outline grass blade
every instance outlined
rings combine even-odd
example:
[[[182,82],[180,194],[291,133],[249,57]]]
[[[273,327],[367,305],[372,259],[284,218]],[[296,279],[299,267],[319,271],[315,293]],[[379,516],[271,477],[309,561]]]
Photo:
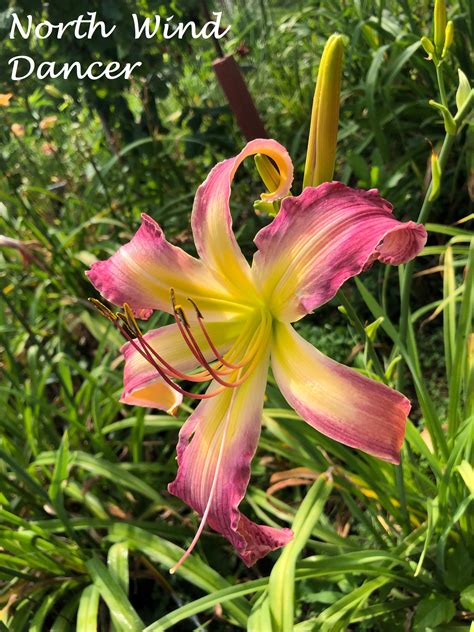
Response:
[[[121,631],[126,632],[141,632],[145,626],[133,607],[130,603],[124,590],[107,569],[98,559],[94,558],[85,563],[92,579],[102,598],[107,605]]]
[[[90,585],[84,589],[81,595],[77,616],[76,632],[97,632],[98,614],[100,593],[95,585]]]
[[[273,628],[277,632],[292,632],[294,623],[294,586],[295,566],[297,558],[301,552],[310,536],[314,526],[319,519],[324,508],[325,503],[332,489],[332,483],[328,477],[323,475],[312,486],[300,506],[293,522],[294,539],[284,548],[270,576],[268,595]]]

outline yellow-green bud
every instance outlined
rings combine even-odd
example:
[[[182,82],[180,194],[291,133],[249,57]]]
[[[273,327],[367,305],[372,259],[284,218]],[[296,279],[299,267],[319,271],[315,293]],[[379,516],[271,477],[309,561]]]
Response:
[[[262,214],[267,215],[271,217],[275,217],[278,213],[278,209],[277,202],[271,203],[273,202],[266,202],[260,199],[253,202],[253,207],[257,215]]]
[[[393,359],[388,366],[385,372],[385,377],[387,381],[389,383],[392,379],[395,369],[403,357],[399,355],[393,358]]]
[[[259,174],[268,192],[273,192],[277,190],[279,185],[280,179],[279,173],[271,161],[267,156],[257,153],[254,159]]]
[[[441,54],[444,44],[445,39],[446,23],[446,9],[445,0],[435,0],[434,15],[434,43],[437,53]]]
[[[428,37],[424,36],[421,39],[421,44],[425,51],[430,57],[434,57],[435,55],[435,49],[434,45]]]
[[[59,99],[59,98],[63,98],[63,94],[53,85],[49,84],[44,87],[45,90],[49,95]]]
[[[304,175],[303,187],[316,186],[333,178],[335,164],[340,101],[340,89],[344,46],[342,36],[334,33],[328,40],[324,49],[320,64],[313,101],[309,136]]]
[[[272,162],[267,156],[260,154],[256,154],[254,160],[259,174],[268,192],[273,192],[278,189],[280,181],[280,174]],[[269,202],[258,200],[254,204],[254,208],[257,213],[263,213],[272,216],[276,216],[280,209],[281,201]]]
[[[431,191],[429,197],[430,202],[436,200],[439,195],[441,180],[441,171],[440,167],[437,153],[432,149],[431,160]]]
[[[470,95],[471,91],[470,83],[466,75],[458,68],[459,81],[459,85],[456,94],[456,103],[458,111],[462,109],[462,107]]]
[[[443,49],[441,56],[442,60],[445,57],[448,51],[452,44],[454,37],[454,25],[452,21],[449,21],[446,26],[445,33],[445,39]]]
[[[368,339],[372,341],[374,341],[376,336],[376,333],[379,327],[384,321],[384,317],[380,317],[376,319],[376,320],[365,327],[365,331]]]

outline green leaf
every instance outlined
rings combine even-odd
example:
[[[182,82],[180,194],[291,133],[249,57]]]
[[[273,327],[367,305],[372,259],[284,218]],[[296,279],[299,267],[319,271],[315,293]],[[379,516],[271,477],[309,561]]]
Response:
[[[182,548],[143,529],[123,524],[117,524],[109,531],[109,537],[120,542],[126,541],[130,549],[140,551],[152,560],[164,565],[168,569],[178,562],[184,552]],[[176,575],[210,593],[217,590],[231,588],[229,582],[222,577],[215,571],[203,562],[196,555],[191,557],[177,570]],[[250,609],[248,603],[242,599],[237,599],[228,605],[228,611],[242,626],[246,625]]]
[[[413,632],[425,632],[429,628],[434,628],[443,623],[448,623],[454,617],[456,610],[454,602],[443,595],[433,593],[420,601],[416,609],[413,624]]]
[[[84,469],[90,472],[95,476],[101,476],[113,482],[118,486],[127,488],[139,493],[152,500],[163,505],[163,500],[159,493],[148,484],[140,478],[132,474],[119,464],[109,462],[95,455],[88,454],[81,451],[75,451],[70,453],[70,465]],[[56,462],[56,453],[52,452],[46,452],[39,455],[35,463],[37,465],[49,465]]]
[[[111,574],[120,585],[125,592],[128,593],[129,587],[128,547],[126,543],[120,542],[111,546],[108,553],[108,567]]]
[[[86,562],[86,566],[92,579],[102,598],[107,605],[116,622],[124,632],[142,632],[145,626],[129,601],[127,596],[120,584],[115,580],[105,566],[98,559],[94,558]]]
[[[262,578],[233,586],[220,590],[215,591],[210,594],[195,600],[167,614],[146,628],[143,632],[161,632],[194,615],[209,609],[218,604],[226,603],[229,607],[231,600],[235,601],[248,594],[264,590],[268,584],[268,578]],[[247,625],[241,627],[246,627],[249,631],[252,630],[251,623],[251,617],[249,617]],[[257,632],[261,632],[265,627],[258,626],[253,628]],[[260,597],[257,603],[259,603],[262,597]]]
[[[295,566],[297,558],[303,549],[323,511],[325,503],[332,489],[332,482],[323,474],[313,485],[306,495],[297,512],[292,525],[294,536],[293,540],[284,547],[279,559],[275,565],[270,576],[268,593],[269,597],[269,604],[274,630],[280,632],[291,632],[294,625],[294,586]]]
[[[419,559],[415,572],[414,577],[418,576],[422,568],[423,564],[428,548],[430,542],[433,535],[435,526],[439,518],[439,513],[438,498],[433,499],[429,498],[426,502],[427,506],[427,516],[428,514],[426,536],[422,552]]]
[[[432,107],[440,111],[443,117],[445,129],[448,135],[456,135],[457,128],[457,124],[447,107],[431,99],[429,103]]]
[[[468,345],[468,337],[472,330],[472,316],[473,310],[472,299],[474,283],[474,237],[471,241],[470,251],[465,276],[465,289],[456,330],[456,343],[454,351],[452,370],[449,382],[448,428],[450,437],[454,437],[459,427],[460,420],[462,415],[461,406],[461,395],[464,384],[463,375],[466,364],[466,357]]]
[[[460,599],[462,606],[467,610],[474,612],[474,584],[471,584],[461,592]]]
[[[57,459],[55,464],[51,481],[48,492],[52,504],[58,517],[63,523],[68,534],[72,539],[76,539],[76,534],[70,524],[68,516],[64,506],[64,498],[63,491],[67,483],[69,464],[69,445],[68,434],[66,430],[63,436],[60,446],[57,452]]]
[[[457,469],[470,493],[474,495],[474,469],[468,461],[463,460],[459,466],[458,464]]]
[[[99,591],[95,585],[90,585],[82,591],[77,616],[76,632],[97,632],[99,601],[100,595]]]
[[[366,581],[359,587],[345,595],[322,612],[316,619],[317,624],[314,629],[323,632],[332,632],[336,630],[343,632],[346,628],[345,621],[349,622],[351,611],[357,610],[361,605],[365,603],[371,594],[389,582],[389,578],[380,577]]]
[[[472,582],[473,578],[473,571],[474,565],[468,551],[462,543],[458,543],[454,548],[447,550],[445,564],[446,568],[444,578],[446,586],[451,590],[459,592]]]
[[[251,615],[249,617],[247,627],[247,632],[260,632],[263,630],[272,630],[272,619],[270,610],[268,593],[266,590],[257,600],[253,606]]]
[[[465,103],[469,97],[471,90],[470,84],[468,79],[461,69],[458,69],[458,75],[459,79],[458,88],[456,92],[456,100],[457,110],[460,111]]]

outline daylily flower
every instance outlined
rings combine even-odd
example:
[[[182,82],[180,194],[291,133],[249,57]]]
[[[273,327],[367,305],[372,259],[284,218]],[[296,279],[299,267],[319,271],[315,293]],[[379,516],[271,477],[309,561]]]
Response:
[[[58,117],[54,115],[50,116],[47,116],[42,119],[39,124],[39,128],[44,131],[44,130],[48,130],[53,127],[56,123],[58,119]]]
[[[201,526],[180,564],[191,551],[206,522],[230,541],[247,566],[289,541],[293,532],[256,524],[238,511],[250,478],[250,465],[260,434],[262,409],[269,365],[285,399],[308,424],[335,440],[397,464],[410,403],[402,394],[328,358],[302,338],[291,325],[332,298],[343,283],[377,260],[394,265],[407,261],[419,253],[426,241],[425,228],[412,222],[401,223],[392,216],[392,207],[374,191],[354,190],[337,181],[306,188],[300,196],[287,197],[294,171],[288,152],[274,140],[256,140],[248,143],[241,153],[216,165],[197,192],[192,213],[192,230],[199,259],[168,243],[159,225],[147,215],[142,215],[142,224],[135,236],[109,259],[94,264],[87,276],[106,299],[118,305],[126,304],[125,315],[111,317],[129,341],[122,349],[125,358],[123,402],[173,412],[186,394],[202,400],[181,429],[177,448],[178,474],[168,488],[202,516]],[[248,156],[259,152],[273,159],[281,175],[277,191],[261,195],[268,202],[284,197],[278,216],[255,236],[256,251],[251,267],[240,250],[233,233],[229,202],[232,181],[239,164]],[[132,313],[146,319],[155,309],[173,314],[177,322],[142,335]],[[212,380],[206,392],[189,392],[187,384]]]
[[[15,123],[11,125],[11,131],[13,135],[19,138],[23,137],[25,134],[25,129],[24,125],[16,123]]]
[[[5,94],[0,94],[0,107],[8,107],[11,99],[12,99],[13,95],[12,93],[3,93]]]

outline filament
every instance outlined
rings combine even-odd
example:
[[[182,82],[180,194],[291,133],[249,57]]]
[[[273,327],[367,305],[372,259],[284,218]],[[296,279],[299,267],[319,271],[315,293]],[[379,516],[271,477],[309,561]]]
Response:
[[[200,327],[204,335],[206,340],[215,356],[223,365],[233,369],[238,369],[244,366],[246,363],[240,364],[233,364],[226,361],[224,357],[220,355],[214,344],[211,339],[207,330],[203,322],[204,318],[201,313],[196,304],[191,298],[188,298],[188,301],[192,304],[195,309]]]
[[[204,317],[194,299],[188,298],[195,311],[200,330],[211,352],[214,356],[214,360],[207,360],[192,330],[191,325],[182,306],[176,303],[175,292],[171,288],[170,295],[173,315],[181,337],[202,370],[197,372],[186,373],[173,366],[146,340],[129,305],[124,303],[123,312],[114,313],[106,306],[96,299],[88,299],[102,315],[110,321],[141,356],[158,374],[165,383],[183,396],[199,400],[209,399],[221,393],[227,388],[237,389],[249,376],[255,365],[254,359],[264,333],[268,328],[269,320],[265,311],[249,342],[248,335],[248,327],[243,330],[226,353],[221,354],[214,343],[204,323]],[[187,390],[173,380],[180,380],[198,383],[214,380],[218,385],[214,390],[204,393],[196,393]]]

